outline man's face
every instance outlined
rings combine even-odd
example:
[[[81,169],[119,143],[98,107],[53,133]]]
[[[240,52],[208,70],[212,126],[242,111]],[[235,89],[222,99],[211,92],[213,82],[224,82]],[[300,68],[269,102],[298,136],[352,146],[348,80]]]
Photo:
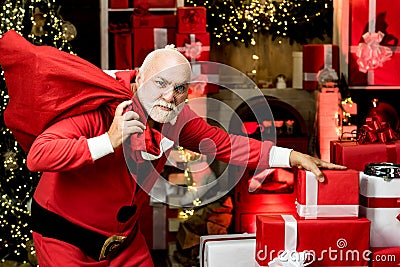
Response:
[[[186,100],[190,78],[190,69],[188,64],[179,64],[165,69],[165,63],[159,66],[146,71],[148,73],[139,73],[140,77],[138,81],[138,85],[139,87],[137,93],[139,100],[150,117],[155,121],[161,123],[165,123],[169,122],[174,124],[178,115],[182,109]],[[161,69],[163,71],[157,71]]]

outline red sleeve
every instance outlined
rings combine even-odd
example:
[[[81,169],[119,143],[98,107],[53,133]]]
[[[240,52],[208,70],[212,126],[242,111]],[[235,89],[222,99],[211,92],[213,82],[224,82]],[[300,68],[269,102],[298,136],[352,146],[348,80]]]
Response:
[[[93,164],[94,162],[91,156],[87,142],[87,138],[93,137],[103,134],[108,129],[103,121],[104,117],[101,111],[94,111],[88,113],[65,119],[54,124],[37,137],[30,150],[27,157],[27,166],[32,171],[48,172],[59,171],[69,171],[89,164]]]
[[[242,166],[246,166],[252,168],[269,168],[269,152],[274,143],[269,141],[262,142],[258,140],[241,136],[230,134],[218,127],[209,125],[204,119],[194,115],[194,112],[190,110],[193,114],[188,114],[186,120],[187,121],[180,134],[179,141],[179,145],[191,150],[213,157],[213,156],[218,160],[232,164]]]

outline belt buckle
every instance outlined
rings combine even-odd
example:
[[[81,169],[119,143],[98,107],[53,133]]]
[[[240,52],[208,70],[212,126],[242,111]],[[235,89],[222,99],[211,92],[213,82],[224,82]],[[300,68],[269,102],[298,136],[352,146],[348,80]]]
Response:
[[[104,259],[109,255],[111,251],[119,246],[123,243],[126,238],[127,237],[123,236],[114,235],[106,239],[103,245],[100,253],[99,260],[103,260]]]

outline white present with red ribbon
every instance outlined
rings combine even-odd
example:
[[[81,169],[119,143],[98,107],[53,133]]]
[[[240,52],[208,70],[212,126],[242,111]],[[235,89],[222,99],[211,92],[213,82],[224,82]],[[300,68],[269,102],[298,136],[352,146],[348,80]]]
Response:
[[[384,179],[383,177],[371,176],[361,172],[360,175],[360,215],[368,218],[371,222],[371,228],[370,237],[371,247],[385,247],[400,246],[400,178],[388,179]]]

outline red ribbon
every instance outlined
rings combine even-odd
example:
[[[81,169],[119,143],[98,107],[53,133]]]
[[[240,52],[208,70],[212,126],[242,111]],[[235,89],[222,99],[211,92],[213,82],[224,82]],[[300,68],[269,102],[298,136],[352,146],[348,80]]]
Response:
[[[376,116],[366,118],[366,123],[361,128],[360,134],[358,142],[359,144],[374,143],[385,143],[396,140],[397,136],[393,129],[389,126],[390,125],[386,122],[381,121],[380,117]]]
[[[400,198],[385,198],[371,197],[367,197],[363,195],[359,194],[360,205],[362,206],[370,208],[396,208],[400,207]],[[400,214],[396,217],[400,218]]]

